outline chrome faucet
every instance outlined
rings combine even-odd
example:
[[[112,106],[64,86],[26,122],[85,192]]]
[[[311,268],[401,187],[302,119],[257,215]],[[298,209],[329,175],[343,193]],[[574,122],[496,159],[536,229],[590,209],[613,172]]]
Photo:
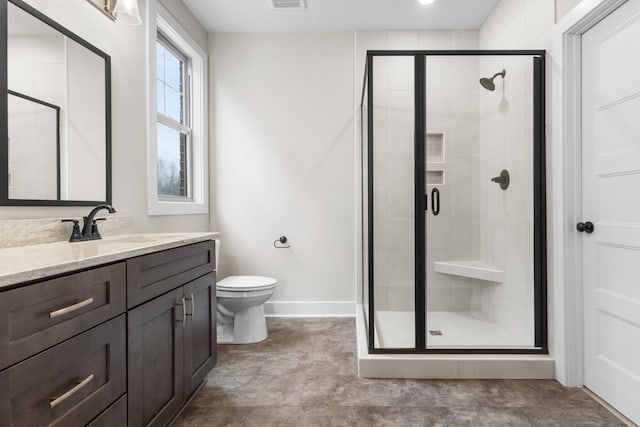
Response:
[[[110,204],[100,204],[91,210],[88,216],[83,217],[83,224],[82,231],[80,231],[78,220],[68,219],[61,220],[64,222],[73,222],[73,230],[69,241],[72,242],[95,240],[101,239],[97,224],[97,221],[106,220],[105,218],[95,219],[96,214],[101,210],[105,209],[109,211],[109,213],[116,213],[116,210]]]

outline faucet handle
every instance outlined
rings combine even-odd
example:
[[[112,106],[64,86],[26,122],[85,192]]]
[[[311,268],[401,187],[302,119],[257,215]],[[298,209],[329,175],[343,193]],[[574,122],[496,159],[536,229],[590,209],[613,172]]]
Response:
[[[98,231],[98,226],[97,222],[100,221],[106,221],[106,218],[94,218],[92,223],[91,226],[91,235],[94,236],[100,236],[99,229]]]
[[[71,219],[64,219],[60,221],[63,222],[72,222],[73,226],[72,233],[70,237],[69,242],[73,242],[78,241],[82,238],[79,225],[79,220]]]

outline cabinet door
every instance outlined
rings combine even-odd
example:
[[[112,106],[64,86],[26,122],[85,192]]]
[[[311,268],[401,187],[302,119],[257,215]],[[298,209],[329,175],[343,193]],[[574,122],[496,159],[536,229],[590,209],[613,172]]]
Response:
[[[130,427],[149,426],[165,426],[179,410],[184,402],[183,359],[184,314],[183,305],[183,289],[179,288],[147,303],[133,310],[128,312],[128,418]]]
[[[193,393],[216,363],[216,350],[217,346],[216,329],[216,300],[215,273],[210,273],[191,282],[184,286],[184,296],[186,301],[187,317],[185,332],[184,367],[185,396],[189,397]]]

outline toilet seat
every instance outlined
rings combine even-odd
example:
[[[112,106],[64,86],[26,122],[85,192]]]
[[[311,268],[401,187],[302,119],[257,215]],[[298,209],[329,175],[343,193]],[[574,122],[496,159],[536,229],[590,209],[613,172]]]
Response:
[[[229,292],[247,292],[272,289],[276,286],[277,280],[273,278],[261,276],[229,276],[216,283],[217,290]]]

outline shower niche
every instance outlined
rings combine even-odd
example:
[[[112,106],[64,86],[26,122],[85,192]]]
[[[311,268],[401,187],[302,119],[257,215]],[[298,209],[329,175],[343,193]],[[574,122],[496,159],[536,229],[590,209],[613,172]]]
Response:
[[[368,51],[361,106],[362,192],[362,303],[370,353],[547,353],[546,308],[544,136],[544,51]],[[509,171],[510,184],[504,190],[495,179],[504,169]]]
[[[427,132],[425,141],[426,147],[426,181],[427,185],[445,185],[445,173],[444,169],[445,161],[444,152],[445,154],[445,139],[444,132]]]

